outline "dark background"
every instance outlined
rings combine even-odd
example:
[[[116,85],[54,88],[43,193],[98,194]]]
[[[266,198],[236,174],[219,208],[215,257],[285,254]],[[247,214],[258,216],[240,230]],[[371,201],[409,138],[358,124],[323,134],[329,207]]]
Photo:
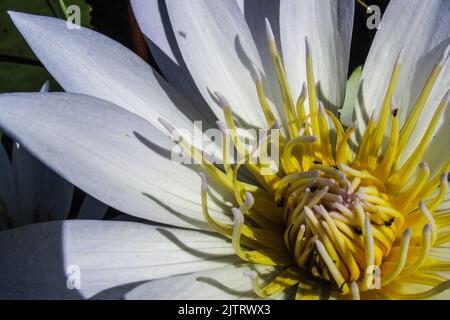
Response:
[[[28,47],[23,39],[12,24],[6,11],[11,10],[51,16],[63,17],[56,0],[0,0],[0,92],[13,92],[38,91],[44,81],[50,80],[51,91],[60,91],[61,89],[39,62]],[[128,0],[65,0],[66,4],[78,4],[82,9],[82,25],[91,28],[112,38],[138,53],[142,57],[157,69],[148,51],[132,14]],[[349,72],[358,66],[363,65],[376,31],[368,29],[366,25],[368,15],[364,6],[356,1],[356,5]],[[71,217],[75,218],[85,194],[78,188],[75,192],[71,213]],[[378,5],[383,13],[390,0],[368,0],[364,2],[369,5]],[[1,142],[10,150],[11,140],[3,135]],[[118,215],[116,211],[110,209],[106,218]]]

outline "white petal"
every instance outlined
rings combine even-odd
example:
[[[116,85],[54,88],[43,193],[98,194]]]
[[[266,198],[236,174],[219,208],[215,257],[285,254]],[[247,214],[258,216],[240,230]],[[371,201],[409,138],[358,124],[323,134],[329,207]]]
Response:
[[[236,0],[237,3],[242,12],[244,13],[245,0]]]
[[[26,151],[23,146],[19,146],[15,143],[13,146],[12,157],[12,165],[18,192],[20,210],[14,217],[14,226],[20,226],[40,221],[57,220],[66,219],[71,208],[73,193],[73,186],[68,182],[56,174]]]
[[[379,30],[372,45],[369,55],[363,70],[362,81],[362,99],[358,100],[356,106],[356,117],[362,123],[367,120],[372,111],[381,107],[391,74],[392,68],[401,50],[404,50],[401,60],[401,71],[395,96],[399,109],[400,120],[404,121],[409,113],[421,91],[431,70],[439,60],[446,47],[450,42],[449,36],[450,24],[450,2],[443,0],[424,1],[416,0],[406,1],[392,0],[386,10]],[[446,90],[450,89],[450,67],[448,62],[431,94],[425,110],[421,117],[420,123],[405,152],[403,160],[412,152],[425,131],[432,116]],[[438,135],[432,143],[433,147],[425,159],[434,171],[443,161],[447,162],[449,155],[449,148],[442,148],[450,132],[448,111],[440,129]]]
[[[209,110],[208,106],[196,87],[185,65],[177,44],[169,19],[166,6],[163,1],[155,0],[131,0],[131,5],[135,16],[140,28],[143,33],[148,44],[153,57],[161,71],[170,84],[174,86],[185,97],[189,99],[192,103],[203,115],[206,118],[213,122],[215,117]]]
[[[86,195],[84,199],[81,207],[78,213],[77,218],[78,219],[83,219],[102,220],[106,213],[108,209],[108,206],[89,195]]]
[[[170,0],[166,2],[172,27],[185,62],[198,88],[219,119],[223,119],[223,113],[213,93],[217,90],[228,99],[232,106],[235,113],[244,121],[252,125],[261,126],[265,125],[264,117],[260,109],[254,82],[251,75],[249,59],[261,69],[261,65],[256,48],[253,42],[250,32],[239,7],[235,1],[176,1]]]
[[[36,55],[54,77],[66,91],[85,94],[100,98],[109,101],[138,115],[149,121],[157,127],[161,128],[158,118],[170,119],[173,125],[178,128],[184,128],[192,132],[193,128],[190,119],[201,120],[201,115],[184,99],[160,76],[148,65],[132,52],[120,44],[100,34],[86,28],[76,29],[67,29],[65,21],[53,18],[10,12],[12,19]]]
[[[82,95],[63,93],[31,93],[27,94],[0,94],[0,126],[35,156],[63,177],[97,199],[123,212],[143,218],[173,225],[203,227],[207,226],[202,216],[200,191],[201,181],[196,171],[198,167],[181,165],[171,160],[171,153],[174,143],[157,129],[141,118],[109,102]],[[223,212],[218,204],[210,202],[211,213]]]
[[[43,299],[120,298],[123,294],[143,281],[184,273],[217,268],[237,261],[232,255],[231,245],[224,240],[211,234],[194,231],[158,227],[138,223],[124,222],[71,220],[73,221],[42,223],[0,232],[0,298]],[[79,274],[79,289],[68,289],[67,284],[76,279]]]
[[[331,107],[341,107],[344,100],[346,82],[348,73],[348,66],[353,23],[354,7],[354,0],[305,0],[301,1],[293,0],[281,0],[280,13],[280,24],[282,51],[288,79],[295,99],[301,94],[302,83],[306,82],[305,45],[305,37],[309,37],[314,65],[314,70],[319,93],[323,100]]]
[[[20,147],[18,143],[14,143],[12,151],[12,165],[18,196],[18,204],[17,209],[12,216],[15,227],[40,221],[57,220],[63,220],[67,218],[72,203],[73,187],[70,183],[61,178],[32,156],[27,151]],[[46,81],[41,87],[40,92],[49,92],[49,81]]]
[[[253,292],[251,280],[243,274],[245,271],[254,270],[254,266],[249,264],[245,264],[240,266],[228,266],[213,270],[198,272],[186,275],[182,275],[156,280],[140,285],[125,295],[125,299],[136,300],[213,300],[246,299],[261,299]],[[266,267],[260,269],[266,277],[275,271],[273,267]]]

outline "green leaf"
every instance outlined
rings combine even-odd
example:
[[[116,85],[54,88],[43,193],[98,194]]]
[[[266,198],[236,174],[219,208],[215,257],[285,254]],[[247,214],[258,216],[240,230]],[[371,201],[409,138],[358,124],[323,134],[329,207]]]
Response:
[[[360,66],[353,71],[347,82],[346,89],[346,93],[343,108],[339,110],[341,123],[345,126],[348,127],[352,125],[352,121],[353,113],[355,106],[356,99],[358,94],[359,86],[363,68]]]
[[[57,0],[0,0],[0,93],[5,92],[29,92],[38,91],[43,83],[48,79],[53,91],[60,91],[61,89],[57,83],[39,62],[28,46],[23,38],[15,27],[7,13],[9,10],[40,15],[62,17]],[[81,24],[86,27],[91,27],[91,13],[92,9],[86,0],[64,0],[65,6],[78,5],[81,11]]]

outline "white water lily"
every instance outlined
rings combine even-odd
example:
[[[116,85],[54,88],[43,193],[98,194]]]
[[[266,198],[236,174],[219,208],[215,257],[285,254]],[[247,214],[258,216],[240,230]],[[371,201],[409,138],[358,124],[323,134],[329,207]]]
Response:
[[[333,113],[344,103],[354,5],[353,1],[181,1],[132,1],[133,9],[166,81],[133,53],[111,40],[88,29],[68,30],[64,21],[19,13],[9,13],[31,48],[67,93],[0,95],[0,126],[48,166],[80,188],[109,205],[128,214],[176,227],[155,227],[136,223],[75,221],[42,224],[0,233],[0,254],[1,260],[0,295],[7,297],[106,298],[248,298],[252,297],[305,298],[317,297],[358,298],[424,298],[448,292],[449,247],[447,175],[449,163],[447,103],[450,84],[448,56],[450,3],[446,1],[391,1],[365,64],[355,111],[356,123],[345,132]],[[242,148],[233,126],[273,127],[280,124],[285,131],[280,174],[258,176],[258,166],[243,164],[261,184],[254,185],[235,179],[238,169],[225,164],[224,171],[212,165],[184,166],[171,162],[170,153],[174,144],[166,135],[192,129],[192,121],[199,120],[212,128],[216,119],[227,124],[237,149]],[[81,288],[76,292],[66,289],[65,269],[73,264],[81,269]],[[367,267],[380,266],[382,289],[369,289]],[[358,148],[348,148],[355,131]],[[176,141],[190,151],[187,140]]]

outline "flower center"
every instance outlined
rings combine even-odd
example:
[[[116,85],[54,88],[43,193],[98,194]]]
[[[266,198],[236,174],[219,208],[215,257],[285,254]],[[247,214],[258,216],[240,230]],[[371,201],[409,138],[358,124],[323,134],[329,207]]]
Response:
[[[355,281],[360,279],[365,273],[366,260],[365,251],[370,251],[370,260],[374,260],[374,265],[380,265],[383,257],[387,257],[395,240],[397,231],[403,224],[401,213],[394,209],[390,203],[388,195],[361,172],[346,166],[341,170],[318,163],[312,166],[312,170],[299,175],[295,174],[288,175],[276,190],[277,200],[277,206],[283,210],[283,215],[285,230],[283,237],[288,251],[292,254],[295,262],[300,268],[310,271],[314,276],[329,281],[333,279],[332,271],[325,263],[320,254],[315,241],[320,239],[344,281]]]
[[[287,122],[282,126],[275,116],[265,94],[262,77],[255,66],[253,73],[260,104],[271,133],[263,138],[254,150],[248,150],[238,133],[232,107],[222,95],[216,94],[224,113],[225,123],[218,121],[218,127],[222,132],[223,164],[217,167],[165,120],[159,119],[184,151],[201,164],[206,174],[202,174],[202,204],[204,217],[211,228],[231,240],[234,250],[238,256],[249,263],[273,266],[280,270],[274,278],[261,287],[258,273],[252,271],[246,272],[252,281],[255,292],[262,297],[269,297],[298,285],[297,297],[304,295],[306,290],[313,289],[316,283],[327,283],[341,294],[351,294],[358,299],[361,291],[371,290],[377,276],[381,276],[381,287],[387,287],[394,279],[414,273],[426,264],[431,247],[450,241],[450,231],[439,231],[439,227],[447,226],[448,218],[442,218],[434,211],[444,199],[448,186],[449,162],[431,177],[428,165],[421,160],[449,100],[450,92],[445,94],[416,149],[402,165],[400,160],[448,55],[447,51],[435,67],[403,127],[399,126],[398,111],[393,96],[395,91],[401,63],[400,55],[394,67],[383,104],[378,115],[372,115],[357,148],[350,148],[349,140],[357,128],[357,122],[345,130],[333,113],[327,110],[317,94],[310,45],[306,38],[306,57],[307,81],[295,104],[269,22],[266,21],[268,40],[283,99],[284,114]],[[231,210],[233,223],[211,216],[208,209],[208,189],[206,173],[234,195],[238,206]],[[276,170],[266,162],[255,163],[249,160],[253,154],[267,154],[269,145],[275,145],[279,150],[280,167]],[[424,297],[449,288],[449,282],[443,281],[419,297]],[[233,165],[229,158],[230,149],[236,149],[243,159]],[[241,172],[251,176],[259,183],[254,183],[242,178]],[[308,109],[305,103],[308,94]]]

